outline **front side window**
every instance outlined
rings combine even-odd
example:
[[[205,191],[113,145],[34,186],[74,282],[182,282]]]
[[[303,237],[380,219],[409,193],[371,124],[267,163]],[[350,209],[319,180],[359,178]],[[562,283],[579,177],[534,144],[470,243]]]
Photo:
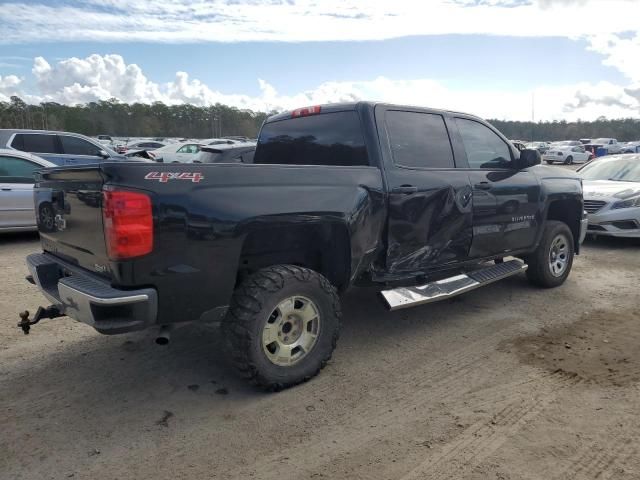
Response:
[[[455,121],[461,135],[470,168],[478,169],[511,168],[511,153],[507,144],[494,132],[486,126],[476,121],[460,118],[456,118]]]
[[[434,114],[400,111],[386,111],[385,116],[385,121],[394,163],[399,166],[423,168],[454,168],[453,154],[449,137],[445,124],[444,119],[441,115]]]
[[[59,153],[56,142],[56,135],[38,134],[16,134],[12,143],[12,147],[20,150],[32,153],[43,153],[52,154]]]
[[[288,119],[265,124],[261,131],[253,163],[262,164],[310,165],[345,166],[365,166],[369,165],[364,139],[358,114],[354,111],[343,111]]]
[[[27,160],[15,157],[7,156],[0,156],[0,182],[9,183],[34,183],[34,172],[43,168],[42,166]]]
[[[93,156],[98,156],[100,152],[100,148],[85,140],[74,136],[61,135],[60,137],[63,151],[65,154]]]

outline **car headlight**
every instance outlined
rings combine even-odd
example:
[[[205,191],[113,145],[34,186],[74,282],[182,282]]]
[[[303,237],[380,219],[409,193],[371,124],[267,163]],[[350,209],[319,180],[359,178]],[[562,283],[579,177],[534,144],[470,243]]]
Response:
[[[636,207],[640,207],[640,196],[638,196],[623,201],[619,201],[613,204],[611,208],[612,209],[619,209]]]

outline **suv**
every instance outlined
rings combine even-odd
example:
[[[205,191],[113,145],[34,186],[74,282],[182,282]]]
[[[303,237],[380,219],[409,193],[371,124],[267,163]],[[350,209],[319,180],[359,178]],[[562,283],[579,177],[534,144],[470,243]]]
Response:
[[[107,160],[127,160],[124,156],[118,154],[96,140],[76,133],[36,130],[10,129],[0,129],[0,148],[13,149],[35,154],[57,165],[71,165],[97,163]]]
[[[53,304],[38,311],[32,320],[24,311],[19,326],[27,331],[38,320],[66,315],[90,325],[101,333],[114,334],[149,328],[158,329],[158,343],[167,343],[171,327],[183,321],[221,322],[234,363],[244,376],[266,389],[280,389],[311,378],[327,363],[337,342],[341,321],[339,295],[355,285],[378,285],[390,310],[439,301],[526,271],[532,284],[553,288],[566,281],[586,230],[581,180],[574,172],[541,165],[538,151],[518,151],[503,135],[483,120],[467,114],[407,106],[362,102],[303,108],[269,117],[261,129],[253,163],[151,164],[104,163],[84,168],[63,168],[41,172],[35,192],[36,203],[58,219],[54,226],[40,224],[42,252],[27,257],[30,279]]]

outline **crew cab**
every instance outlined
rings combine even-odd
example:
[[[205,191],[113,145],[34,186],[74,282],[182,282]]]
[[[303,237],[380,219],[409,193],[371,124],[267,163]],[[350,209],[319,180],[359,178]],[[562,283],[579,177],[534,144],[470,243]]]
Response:
[[[553,288],[566,281],[586,230],[581,181],[575,173],[541,165],[538,151],[518,151],[502,134],[482,119],[463,113],[368,102],[308,107],[268,117],[261,130],[253,163],[211,164],[138,164],[112,163],[42,170],[34,193],[40,218],[54,221],[39,224],[43,251],[27,257],[30,278],[53,305],[41,308],[33,319],[24,311],[19,325],[27,331],[37,320],[65,315],[89,324],[101,333],[113,334],[148,328],[158,329],[160,343],[167,343],[170,328],[181,322],[220,322],[235,365],[244,376],[266,389],[280,389],[311,378],[326,364],[337,343],[341,318],[339,296],[355,285],[378,285],[387,308],[395,310],[447,298],[522,272],[536,285]]]

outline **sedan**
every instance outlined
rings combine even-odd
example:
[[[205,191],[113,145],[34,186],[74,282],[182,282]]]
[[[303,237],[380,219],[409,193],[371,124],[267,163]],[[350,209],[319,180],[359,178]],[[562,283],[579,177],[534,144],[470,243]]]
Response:
[[[562,145],[553,145],[542,157],[542,158],[547,164],[560,163],[568,165],[575,163],[584,163],[590,160],[594,157],[593,153],[587,150],[582,145],[578,146]]]
[[[640,154],[626,154],[614,156],[604,157],[596,162],[591,162],[582,167],[578,171],[583,180],[584,198],[584,207],[588,214],[588,233],[598,235],[640,238]]]
[[[167,145],[161,148],[154,150],[148,152],[150,157],[155,161],[167,163],[181,163],[190,162],[196,158],[196,154],[199,153],[201,146],[199,143],[189,142],[180,142]]]
[[[0,232],[7,232],[31,230],[36,230],[36,221],[33,196],[34,176],[35,172],[44,168],[55,167],[55,164],[29,153],[6,149],[0,149]]]

